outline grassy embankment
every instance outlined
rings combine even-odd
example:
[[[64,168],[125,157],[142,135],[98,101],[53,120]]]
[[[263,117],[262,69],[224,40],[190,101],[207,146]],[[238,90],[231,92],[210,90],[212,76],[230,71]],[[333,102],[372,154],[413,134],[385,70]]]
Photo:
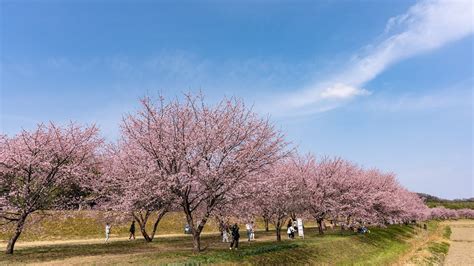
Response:
[[[429,222],[428,223],[428,229],[427,233],[425,237],[426,240],[420,245],[416,247],[416,250],[409,261],[410,263],[418,265],[441,265],[445,259],[449,249],[450,245],[449,241],[451,233],[451,229],[447,222],[442,222],[434,220]]]
[[[401,254],[407,252],[410,247],[410,241],[420,230],[412,226],[396,225],[384,229],[378,228],[371,229],[371,233],[366,235],[359,235],[348,232],[341,234],[340,230],[329,231],[323,236],[318,236],[315,228],[306,228],[306,239],[290,240],[285,240],[280,243],[275,242],[274,232],[257,232],[257,241],[249,243],[241,240],[241,248],[237,251],[230,251],[227,244],[221,243],[218,235],[212,234],[204,235],[202,240],[205,251],[194,255],[191,250],[192,245],[191,238],[187,236],[160,238],[151,243],[146,243],[142,240],[133,241],[117,240],[107,245],[102,243],[78,244],[63,244],[26,247],[20,247],[13,256],[0,255],[0,264],[23,263],[55,262],[60,264],[81,263],[89,264],[93,263],[120,264],[132,263],[149,264],[176,263],[190,264],[203,263],[296,264],[312,263],[333,264],[371,264],[376,265],[396,262]],[[102,237],[102,226],[95,234],[95,226],[89,217],[82,221],[76,220],[60,224],[49,224],[54,221],[43,220],[40,224],[45,222],[48,229],[55,228],[56,234],[62,233],[64,239],[67,234],[71,233],[72,238],[87,238]],[[165,233],[181,233],[184,221],[180,223],[182,217],[178,214],[170,214],[160,228],[168,228]],[[116,227],[116,236],[126,236],[127,223]],[[49,239],[30,232],[25,239]],[[245,240],[245,232],[242,232],[242,240]],[[72,224],[84,227],[79,229]],[[212,225],[208,230],[212,232]]]
[[[425,262],[426,262],[431,265],[432,264],[441,264],[444,260],[449,250],[450,245],[449,240],[451,234],[451,230],[449,226],[442,226],[442,237],[430,243],[427,247],[431,255],[429,257],[425,258]]]
[[[61,212],[47,212],[45,217],[34,213],[27,221],[27,225],[18,242],[31,241],[65,240],[84,239],[95,239],[104,237],[105,220],[111,222],[112,228],[111,238],[128,237],[131,219],[124,220],[120,220],[104,217],[104,213],[97,211],[73,211],[69,212],[65,212],[67,215]],[[170,212],[165,215],[158,226],[157,235],[183,234],[186,221],[185,216],[180,212]],[[211,219],[207,223],[204,229],[204,233],[214,233],[218,232],[217,222]],[[7,231],[0,230],[0,243],[7,240],[10,237]],[[256,224],[256,230],[263,229],[264,225],[262,219],[257,219]],[[151,233],[154,215],[148,221],[148,232]],[[304,226],[309,227],[317,226],[315,221],[307,221]],[[137,237],[141,237],[137,223]],[[245,228],[242,223],[239,227]]]

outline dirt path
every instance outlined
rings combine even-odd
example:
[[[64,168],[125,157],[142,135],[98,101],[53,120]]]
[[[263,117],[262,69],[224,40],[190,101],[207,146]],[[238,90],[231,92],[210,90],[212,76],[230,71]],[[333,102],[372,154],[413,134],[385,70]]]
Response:
[[[39,241],[17,242],[14,247],[19,249],[29,247],[45,246],[54,245],[67,245],[71,244],[76,245],[82,245],[93,244],[104,243],[104,238],[96,239],[98,238],[93,238],[89,239],[83,239],[59,240]],[[190,235],[176,234],[169,234],[165,235],[158,235],[154,237],[156,238],[182,237],[191,237]],[[128,240],[128,237],[115,237],[112,235],[109,241],[111,242]],[[0,244],[0,249],[6,248],[7,242],[3,240]],[[202,233],[202,235],[217,235],[217,233],[209,233],[205,232],[207,233]],[[141,235],[137,235],[137,239],[141,239]]]
[[[461,221],[449,223],[452,231],[450,239],[451,240],[451,244],[445,261],[445,265],[474,265],[474,221]]]

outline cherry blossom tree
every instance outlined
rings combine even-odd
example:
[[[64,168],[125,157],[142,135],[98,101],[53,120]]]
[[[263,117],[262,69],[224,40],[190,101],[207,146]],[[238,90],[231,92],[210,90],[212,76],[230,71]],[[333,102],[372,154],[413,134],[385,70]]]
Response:
[[[474,210],[472,209],[458,209],[457,211],[458,217],[469,219],[474,219]]]
[[[154,163],[154,178],[162,179],[176,198],[176,202],[184,212],[192,233],[194,251],[201,251],[200,235],[210,216],[219,208],[245,196],[255,176],[259,173],[265,171],[283,156],[286,144],[281,133],[275,129],[269,121],[259,117],[244,105],[242,101],[235,99],[225,99],[213,106],[206,105],[200,96],[196,97],[187,95],[183,101],[176,100],[165,103],[163,97],[157,102],[145,97],[142,101],[142,109],[135,114],[126,117],[122,126],[127,137],[134,140],[143,152],[152,158]]]
[[[117,145],[109,145],[107,152],[104,157],[103,173],[96,187],[101,197],[100,206],[103,209],[109,209],[129,212],[134,220],[139,224],[140,231],[147,242],[151,242],[154,239],[159,223],[166,213],[173,207],[174,197],[164,179],[161,172],[157,169],[153,158],[141,148],[134,138],[125,131],[121,139]],[[155,218],[151,232],[147,232],[147,225],[151,217]]]
[[[98,165],[97,152],[102,141],[98,136],[98,130],[95,126],[83,127],[73,124],[63,128],[51,123],[47,125],[41,124],[34,130],[30,131],[23,130],[14,137],[1,136],[0,141],[0,216],[3,226],[8,223],[14,223],[15,230],[7,245],[6,254],[13,254],[15,243],[22,232],[28,217],[32,212],[64,207],[63,203],[67,201],[59,193],[63,188],[73,184],[87,183],[87,179],[97,174]]]
[[[336,184],[337,192],[334,198],[337,203],[335,210],[336,216],[341,216],[346,218],[347,224],[362,223],[367,219],[368,214],[372,212],[370,201],[371,199],[368,194],[367,182],[363,175],[364,169],[353,163],[348,161],[344,161],[343,166],[340,170],[339,177],[334,180]]]
[[[310,155],[307,160],[309,170],[303,177],[303,194],[306,200],[306,208],[310,214],[316,221],[318,225],[319,234],[324,234],[324,219],[329,216],[336,217],[341,214],[342,204],[341,199],[345,196],[344,193],[351,192],[350,188],[347,188],[347,184],[352,184],[352,177],[346,175],[346,168],[350,168],[350,165],[342,159],[337,157],[335,158],[323,157],[318,163],[315,158]],[[344,204],[352,206],[350,203],[344,202]],[[350,199],[350,197],[345,198]]]
[[[366,192],[365,196],[368,208],[365,212],[367,219],[373,223],[386,224],[396,222],[407,222],[426,219],[426,206],[416,193],[410,192],[401,186],[396,179],[395,174],[391,173],[384,173],[376,169],[372,169],[364,171],[363,175],[365,179],[364,182],[366,185]]]
[[[253,202],[253,209],[261,215],[265,215],[269,222],[272,223],[276,230],[276,240],[281,242],[281,230],[285,223],[290,217],[291,213],[303,212],[304,204],[300,195],[301,191],[301,174],[305,172],[305,165],[300,164],[299,158],[292,156],[280,162],[274,166],[270,172],[260,175],[259,181],[254,184],[258,189],[258,193]]]
[[[399,185],[393,173],[383,173],[377,169],[372,169],[366,170],[361,174],[361,178],[364,180],[365,190],[364,189],[365,196],[366,208],[364,212],[365,216],[364,218],[372,223],[379,224],[386,224],[397,218],[397,213],[400,209],[399,192]]]
[[[431,219],[443,219],[441,220],[450,219],[457,219],[459,218],[459,214],[457,210],[452,209],[448,209],[444,207],[437,207],[431,209]]]
[[[306,199],[307,210],[318,223],[319,233],[323,234],[323,228],[324,218],[338,219],[342,218],[346,219],[347,226],[355,222],[360,223],[369,222],[373,224],[385,224],[396,221],[409,221],[423,219],[426,215],[426,207],[417,195],[406,190],[398,183],[393,173],[384,173],[376,169],[363,169],[355,164],[337,157],[333,158],[324,157],[318,161],[311,156],[307,157],[308,170],[303,176],[303,194]]]
[[[409,191],[403,187],[399,185],[399,191],[398,195],[399,203],[399,210],[396,214],[399,220],[405,223],[420,221],[428,219],[428,207],[424,203],[422,199],[415,193]]]

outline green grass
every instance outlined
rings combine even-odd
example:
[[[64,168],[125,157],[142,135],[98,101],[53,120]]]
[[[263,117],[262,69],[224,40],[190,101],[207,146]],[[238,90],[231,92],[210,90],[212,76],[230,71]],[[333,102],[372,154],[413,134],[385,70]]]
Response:
[[[0,264],[31,263],[45,262],[62,259],[77,257],[77,262],[81,263],[138,264],[225,264],[241,263],[248,264],[330,264],[345,265],[349,264],[362,265],[378,265],[396,262],[399,256],[409,248],[408,240],[413,237],[415,229],[411,226],[394,225],[387,228],[372,228],[370,234],[362,235],[346,232],[342,234],[338,231],[329,231],[325,236],[319,236],[315,228],[307,229],[306,239],[275,241],[274,232],[257,232],[257,237],[266,241],[252,242],[241,241],[241,248],[237,251],[228,250],[228,244],[220,242],[219,235],[205,235],[202,240],[203,252],[196,254],[192,252],[192,242],[189,236],[161,238],[149,244],[141,240],[133,241],[118,241],[106,244],[59,245],[18,249],[14,255],[0,255]],[[86,261],[82,261],[82,256],[96,256]],[[117,257],[110,256],[104,261],[103,255],[117,255]]]
[[[445,226],[443,234],[443,238],[447,239],[448,241],[450,238],[451,232],[452,234],[451,227],[449,226]]]
[[[448,242],[437,242],[431,243],[428,247],[429,252],[430,250],[431,256],[425,259],[426,262],[430,265],[441,265],[444,260],[448,252],[450,245]]]
[[[439,221],[433,220],[428,222],[428,231],[429,235],[433,236],[433,240],[432,240],[418,249],[418,254],[414,256],[410,261],[415,264],[432,265],[442,265],[450,247],[449,240],[451,233],[451,227],[447,226],[440,228],[441,224]]]
[[[431,265],[441,265],[444,260],[449,250],[450,244],[448,241],[442,241],[440,242],[435,242],[431,243],[428,245],[428,249],[431,254],[431,256],[426,259],[426,262]],[[443,229],[442,237],[446,240],[449,240],[451,233],[452,232],[450,227],[446,225]]]

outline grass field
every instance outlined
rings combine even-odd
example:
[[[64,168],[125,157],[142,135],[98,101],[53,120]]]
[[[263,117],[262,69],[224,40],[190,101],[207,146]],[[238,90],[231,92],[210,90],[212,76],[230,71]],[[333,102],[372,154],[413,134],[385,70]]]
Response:
[[[245,238],[245,230],[242,228],[241,248],[237,251],[229,251],[228,245],[220,242],[216,222],[211,220],[206,226],[202,240],[205,250],[198,254],[193,254],[191,236],[182,234],[186,218],[179,212],[167,214],[160,224],[157,238],[151,243],[146,243],[137,231],[137,241],[127,241],[130,220],[113,220],[112,240],[110,244],[103,244],[104,230],[104,221],[108,220],[103,213],[91,211],[78,211],[65,214],[60,212],[49,212],[47,216],[41,219],[37,216],[29,220],[27,228],[18,242],[14,256],[0,254],[0,265],[9,264],[45,264],[49,265],[80,264],[192,264],[232,264],[236,263],[253,264],[348,264],[373,265],[397,263],[402,256],[409,254],[414,247],[423,251],[423,258],[419,261],[434,262],[429,258],[445,255],[448,247],[441,241],[449,237],[449,232],[436,221],[429,222],[427,232],[419,227],[395,225],[387,228],[371,228],[371,234],[359,235],[348,231],[330,230],[323,236],[318,235],[315,223],[311,221],[306,221],[306,239],[289,240],[285,239],[280,243],[275,242],[275,231],[264,232],[262,220],[257,220],[257,238],[255,242],[248,243]],[[1,235],[0,247],[5,248],[8,235],[4,231]],[[416,244],[416,240],[424,245]]]
[[[221,243],[218,235],[204,235],[203,240],[203,246],[207,248],[199,254],[193,254],[191,250],[191,238],[187,236],[160,238],[151,243],[146,243],[142,240],[131,241],[125,240],[116,240],[109,244],[100,243],[51,245],[27,247],[20,247],[14,255],[0,255],[0,264],[23,264],[27,263],[66,264],[163,264],[171,263],[176,264],[225,263],[268,264],[329,264],[351,264],[378,265],[396,262],[400,255],[407,251],[409,247],[409,241],[416,233],[418,229],[411,226],[394,225],[384,229],[376,228],[372,229],[370,234],[364,235],[359,235],[349,232],[342,234],[339,230],[329,231],[325,236],[318,236],[315,228],[308,228],[305,239],[290,240],[286,239],[280,243],[275,242],[274,232],[257,232],[257,241],[249,243],[241,240],[241,248],[237,251],[230,251],[227,244]]]

